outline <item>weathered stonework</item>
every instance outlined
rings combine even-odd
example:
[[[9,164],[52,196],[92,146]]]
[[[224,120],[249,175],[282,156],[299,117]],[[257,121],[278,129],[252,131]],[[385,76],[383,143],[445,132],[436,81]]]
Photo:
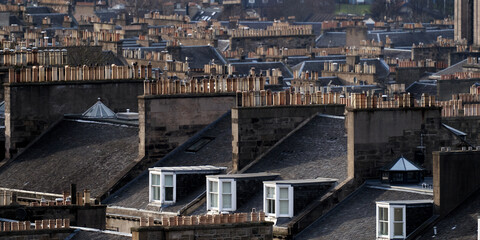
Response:
[[[154,159],[160,158],[164,156],[172,150],[185,142],[197,132],[216,120],[221,116],[229,111],[235,104],[235,95],[227,93],[225,94],[195,94],[148,96],[140,96],[138,101],[139,103],[139,117],[140,131],[139,135],[140,139],[139,149],[140,155]]]

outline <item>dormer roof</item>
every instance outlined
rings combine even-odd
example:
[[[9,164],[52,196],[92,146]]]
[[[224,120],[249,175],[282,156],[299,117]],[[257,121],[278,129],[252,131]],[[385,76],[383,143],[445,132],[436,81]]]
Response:
[[[100,101],[100,97],[97,102],[85,112],[82,115],[83,117],[88,118],[115,118],[115,113]]]
[[[387,165],[383,168],[383,171],[398,171],[402,172],[409,171],[423,171],[424,169],[418,166],[414,163],[410,161],[402,156],[403,157],[401,157],[395,161],[394,161]]]

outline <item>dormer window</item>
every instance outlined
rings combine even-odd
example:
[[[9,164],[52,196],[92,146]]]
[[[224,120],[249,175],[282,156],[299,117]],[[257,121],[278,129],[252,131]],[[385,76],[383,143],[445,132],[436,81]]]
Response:
[[[176,200],[176,193],[175,188],[176,178],[175,174],[164,173],[160,172],[150,172],[150,187],[151,185],[150,194],[150,202],[158,203],[162,204],[167,203],[174,203]]]
[[[405,212],[405,205],[387,205],[377,204],[377,239],[402,239],[406,238]]]
[[[273,180],[277,178],[279,174],[269,173],[248,173],[244,174],[235,174],[215,175],[207,176],[207,210],[215,212],[229,212],[236,211],[238,207],[242,207],[242,204],[245,204],[251,200],[251,198],[255,193],[263,190],[263,181],[268,180]]]
[[[385,201],[376,203],[376,240],[399,239],[405,239],[417,228],[424,222],[432,216],[433,212],[433,200],[406,200],[404,201]],[[407,221],[409,225],[407,230]]]
[[[231,179],[219,179],[207,178],[207,210],[214,210],[219,212],[228,211],[236,211],[236,182]]]
[[[264,209],[267,216],[276,217],[293,217],[293,190],[292,186],[288,185],[275,185],[277,184],[269,185],[265,184],[264,191]]]
[[[157,205],[166,205],[175,204],[177,200],[189,196],[193,190],[200,187],[204,187],[205,180],[207,175],[224,173],[226,169],[225,167],[204,166],[185,166],[181,167],[157,167],[149,169],[149,203]]]
[[[323,178],[319,178],[315,179],[282,180],[274,181],[263,181],[264,193],[264,210],[267,216],[271,218],[289,217],[289,218],[293,217],[295,213],[299,213],[304,209],[306,205],[326,192],[337,183],[337,179]]]

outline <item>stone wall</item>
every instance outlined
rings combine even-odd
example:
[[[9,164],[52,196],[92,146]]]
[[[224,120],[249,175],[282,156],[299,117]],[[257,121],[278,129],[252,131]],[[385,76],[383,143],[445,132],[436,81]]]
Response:
[[[321,113],[333,115],[343,115],[345,109],[344,105],[309,105],[307,106],[279,106],[257,107],[244,107],[232,109],[232,134],[233,136],[232,143],[233,165],[234,171],[239,171],[273,146],[277,142],[288,134],[304,121],[317,113]]]
[[[235,95],[230,93],[220,94],[185,94],[171,95],[139,96],[139,108],[140,140],[139,149],[140,155],[155,159],[163,157],[170,151],[184,143],[198,131],[216,120],[221,116],[229,111],[235,104]]]
[[[476,78],[472,78],[474,79],[464,79],[442,80],[438,80],[437,83],[437,100],[442,101],[444,101],[452,99],[452,94],[465,93],[470,93],[470,88],[473,84],[478,83],[480,79]]]
[[[299,35],[295,36],[280,36],[258,37],[234,37],[230,38],[230,50],[233,51],[240,49],[240,48],[244,50],[244,52],[255,52],[258,46],[268,46],[266,47],[275,46],[281,46],[287,48],[305,48],[314,47],[315,41],[315,35]]]
[[[432,107],[430,108],[409,108],[363,109],[347,109],[347,115],[346,119],[348,139],[348,171],[349,177],[361,181],[366,178],[377,178],[379,169],[388,163],[403,155],[406,159],[414,160],[417,148],[422,145],[422,139],[426,154],[424,161],[427,169],[431,160],[430,152],[438,150],[441,143],[446,144],[445,142],[441,142],[439,137],[441,132],[441,108]]]
[[[77,205],[55,206],[31,206],[14,205],[10,206],[0,206],[0,217],[20,221],[26,221],[35,222],[35,220],[52,219],[69,219],[72,226],[87,227],[101,229],[105,229],[106,225],[106,205],[79,206]]]
[[[367,27],[363,26],[360,26],[356,27],[350,27],[346,28],[346,46],[350,47],[354,46],[356,47],[360,47],[360,42],[361,44],[362,40],[368,40],[367,35],[368,31]]]
[[[480,117],[476,116],[475,117],[471,116],[472,117],[446,117],[442,118],[442,123],[461,131],[467,133],[466,140],[471,144],[475,146],[480,146]]]
[[[123,111],[128,108],[132,111],[137,111],[137,96],[143,94],[143,80],[131,80],[99,81],[65,82],[21,83],[15,83],[5,84],[5,140],[6,158],[12,158],[21,149],[25,147],[65,114],[81,114],[93,105],[97,100],[100,97],[105,105],[116,112]]]
[[[424,76],[425,72],[436,72],[435,68],[414,67],[397,67],[396,70],[396,83],[403,84],[401,83],[405,84],[405,88],[409,87],[412,83],[419,80]]]
[[[434,202],[435,212],[441,216],[445,216],[459,205],[473,193],[479,189],[480,183],[480,151],[465,151],[433,152],[433,180]]]
[[[244,223],[228,223],[216,225],[202,225],[180,226],[158,226],[134,228],[132,230],[132,240],[172,240],[195,239],[215,239],[219,240],[236,239],[259,239],[268,240],[273,239],[272,230],[273,222],[248,222]]]
[[[412,48],[412,60],[416,61],[421,60],[425,60],[430,59],[435,61],[439,61],[448,62],[449,56],[449,54],[456,51],[456,47],[431,46],[433,47],[418,47]]]
[[[376,75],[374,74],[359,73],[349,72],[339,72],[323,71],[322,73],[322,77],[325,77],[334,76],[338,77],[341,82],[346,85],[357,85],[361,81],[365,82],[365,84],[376,84],[378,80]]]
[[[33,240],[56,239],[67,239],[74,231],[74,229],[73,229],[67,228],[69,229],[51,229],[33,230],[11,231],[4,232],[0,232],[0,239],[5,240]]]

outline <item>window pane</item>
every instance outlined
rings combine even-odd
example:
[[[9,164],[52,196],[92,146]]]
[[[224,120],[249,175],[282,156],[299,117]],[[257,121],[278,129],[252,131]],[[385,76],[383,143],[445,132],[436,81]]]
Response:
[[[279,203],[280,207],[279,212],[281,214],[289,214],[289,201],[287,200],[280,200]]]
[[[210,196],[210,204],[211,202],[210,207],[212,207],[217,208],[218,206],[218,195],[214,193],[211,193]]]
[[[397,236],[403,236],[403,223],[394,223],[394,235]]]
[[[160,175],[154,174],[152,174],[152,185],[160,185]]]
[[[403,221],[403,208],[394,208],[394,221]]]
[[[288,199],[288,188],[279,188],[279,198],[282,199]]]
[[[173,175],[166,175],[164,176],[165,182],[165,187],[173,187]]]
[[[385,208],[379,207],[379,220],[388,221],[388,208]]]
[[[214,193],[218,192],[218,182],[212,181],[210,183],[210,192],[216,192]]]
[[[266,208],[267,213],[273,213],[271,214],[275,213],[275,200],[267,200],[267,210]]]
[[[382,235],[388,235],[388,222],[380,222],[379,225],[379,234]]]
[[[275,189],[272,187],[268,187],[266,188],[267,194],[266,192],[267,198],[274,198],[275,196]]]
[[[153,195],[152,193],[153,200],[155,200],[159,201],[160,199],[160,187],[152,187],[152,189]]]
[[[223,182],[222,185],[222,189],[223,193],[231,193],[231,182]]]
[[[173,201],[173,187],[165,187],[165,201]]]
[[[232,195],[230,194],[223,194],[222,196],[222,200],[223,208],[232,208]]]

